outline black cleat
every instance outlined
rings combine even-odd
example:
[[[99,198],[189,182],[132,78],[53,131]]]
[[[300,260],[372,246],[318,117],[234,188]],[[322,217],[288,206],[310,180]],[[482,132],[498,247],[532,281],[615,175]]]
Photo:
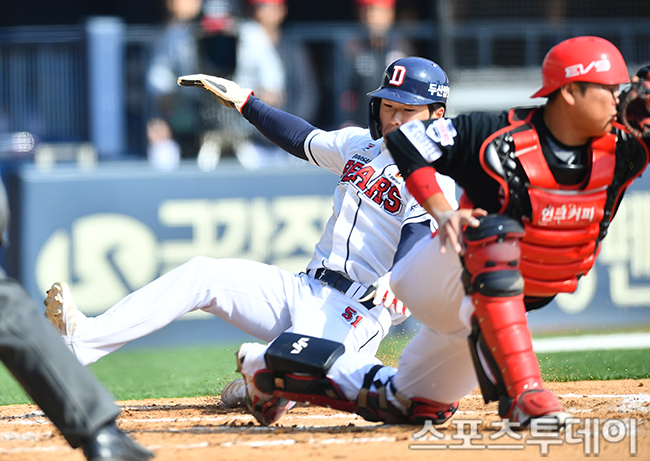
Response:
[[[154,457],[154,454],[144,448],[137,443],[125,433],[120,430],[114,424],[110,424],[100,429],[91,440],[84,445],[83,451],[88,461],[146,461]]]

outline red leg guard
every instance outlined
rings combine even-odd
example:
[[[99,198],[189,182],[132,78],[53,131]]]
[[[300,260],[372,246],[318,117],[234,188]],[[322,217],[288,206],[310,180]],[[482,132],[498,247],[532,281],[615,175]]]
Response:
[[[477,228],[468,228],[465,233],[465,241],[466,249],[464,257],[466,288],[472,298],[479,329],[482,333],[488,351],[499,370],[492,370],[500,374],[509,397],[514,397],[527,390],[542,388],[541,375],[536,356],[533,351],[531,335],[527,325],[525,306],[523,300],[524,282],[519,270],[519,263],[521,254],[519,243],[523,235],[523,225],[503,215],[491,215],[482,219],[481,225]]]
[[[475,314],[485,341],[499,369],[509,396],[513,397],[527,390],[542,388],[541,374],[536,356],[533,351],[531,336],[527,324],[523,299],[523,294],[512,297],[489,297],[479,293],[473,293],[473,299],[476,310]]]

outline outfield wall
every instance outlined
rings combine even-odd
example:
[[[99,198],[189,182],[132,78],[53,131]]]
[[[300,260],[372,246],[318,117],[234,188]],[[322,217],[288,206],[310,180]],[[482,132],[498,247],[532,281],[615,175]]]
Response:
[[[162,172],[151,169],[146,163],[117,163],[84,170],[72,165],[59,166],[46,170],[29,167],[18,169],[7,176],[13,218],[9,236],[11,241],[6,263],[8,272],[21,280],[32,297],[40,302],[46,289],[56,280],[69,281],[78,305],[88,314],[99,314],[127,294],[196,255],[253,259],[295,271],[304,270],[331,210],[331,195],[338,179],[335,175],[310,165],[304,167],[261,171],[247,171],[236,165],[221,164],[215,172],[206,173],[189,164],[174,172]],[[532,330],[568,330],[650,325],[650,179],[645,176],[632,185],[613,223],[594,270],[582,280],[576,294],[559,296],[553,304],[529,316]]]

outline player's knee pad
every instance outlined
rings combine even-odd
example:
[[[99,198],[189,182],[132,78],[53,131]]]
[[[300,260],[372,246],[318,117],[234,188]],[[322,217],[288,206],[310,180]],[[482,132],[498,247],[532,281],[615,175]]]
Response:
[[[488,295],[492,293],[497,296],[506,295],[520,288],[523,293],[523,279],[517,280],[514,276],[515,272],[519,275],[519,262],[521,254],[519,243],[524,234],[524,229],[521,223],[504,215],[494,214],[480,218],[480,225],[475,228],[467,228],[464,233],[465,252],[463,258],[464,273],[463,280],[467,294],[471,294],[477,291],[485,290]]]

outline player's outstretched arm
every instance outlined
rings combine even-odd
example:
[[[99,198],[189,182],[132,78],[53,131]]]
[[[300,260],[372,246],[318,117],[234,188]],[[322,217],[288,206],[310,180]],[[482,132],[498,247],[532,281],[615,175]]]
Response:
[[[223,78],[201,74],[192,74],[190,75],[180,76],[177,81],[180,86],[193,86],[203,88],[210,92],[215,99],[226,107],[235,108],[241,113],[244,105],[254,93],[253,90],[246,88],[241,88],[237,83]]]
[[[292,155],[307,161],[304,144],[309,134],[317,128],[303,119],[267,105],[255,97],[252,89],[243,88],[229,80],[202,74],[193,74],[179,77],[178,84],[182,86],[193,86],[205,89],[222,104],[228,107],[235,108],[263,135],[272,142]]]

